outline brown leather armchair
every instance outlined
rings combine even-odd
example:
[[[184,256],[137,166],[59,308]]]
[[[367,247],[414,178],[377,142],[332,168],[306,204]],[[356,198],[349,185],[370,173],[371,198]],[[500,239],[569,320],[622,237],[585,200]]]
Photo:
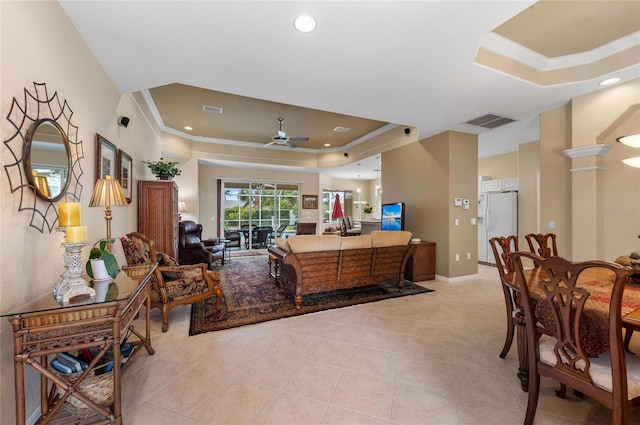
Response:
[[[206,263],[209,268],[213,262],[220,261],[224,266],[224,244],[219,242],[218,238],[212,239],[202,240],[202,225],[191,221],[180,221],[179,226],[178,257],[179,263],[186,265],[191,264]]]

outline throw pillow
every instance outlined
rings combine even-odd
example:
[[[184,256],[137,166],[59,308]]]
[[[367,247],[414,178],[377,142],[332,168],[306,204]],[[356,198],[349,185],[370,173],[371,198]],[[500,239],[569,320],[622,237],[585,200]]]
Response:
[[[174,267],[179,268],[179,265],[175,259],[167,254],[162,252],[158,252],[157,254],[159,266]],[[169,281],[185,279],[185,275],[183,271],[178,270],[174,272],[172,271],[162,271],[161,273],[164,279]]]

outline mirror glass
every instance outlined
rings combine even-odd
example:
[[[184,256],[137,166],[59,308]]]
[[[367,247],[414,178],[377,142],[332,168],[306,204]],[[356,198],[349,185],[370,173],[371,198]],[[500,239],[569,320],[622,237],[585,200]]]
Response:
[[[69,185],[71,164],[71,156],[69,142],[62,128],[53,119],[42,119],[33,123],[28,132],[25,142],[25,171],[27,179],[39,197],[45,200],[52,201],[60,199]]]

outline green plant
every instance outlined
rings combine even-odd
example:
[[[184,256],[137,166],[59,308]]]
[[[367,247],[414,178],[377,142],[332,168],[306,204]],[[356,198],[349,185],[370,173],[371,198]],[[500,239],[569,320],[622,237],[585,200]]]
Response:
[[[115,239],[101,239],[95,243],[89,254],[89,259],[86,263],[86,271],[90,278],[94,278],[90,260],[93,259],[102,259],[104,262],[108,273],[111,278],[115,279],[118,273],[119,269],[118,263],[116,258],[109,250],[107,246],[115,242]]]
[[[148,160],[144,162],[154,175],[159,176],[168,176],[173,177],[181,174],[181,170],[177,168],[178,162],[166,161],[161,157],[159,161],[152,161]]]
[[[368,214],[373,212],[373,206],[372,206],[369,204],[365,204],[363,207],[363,211]]]

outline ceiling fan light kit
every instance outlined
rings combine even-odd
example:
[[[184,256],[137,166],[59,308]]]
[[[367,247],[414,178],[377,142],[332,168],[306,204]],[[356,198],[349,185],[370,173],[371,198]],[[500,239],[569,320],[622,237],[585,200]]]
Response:
[[[296,146],[289,142],[291,141],[300,142],[304,142],[309,140],[309,137],[290,138],[282,129],[282,125],[284,122],[284,118],[280,117],[278,120],[279,125],[279,129],[275,135],[271,136],[272,141],[264,145],[264,147],[272,145],[272,144],[285,145],[291,148],[296,148]]]

